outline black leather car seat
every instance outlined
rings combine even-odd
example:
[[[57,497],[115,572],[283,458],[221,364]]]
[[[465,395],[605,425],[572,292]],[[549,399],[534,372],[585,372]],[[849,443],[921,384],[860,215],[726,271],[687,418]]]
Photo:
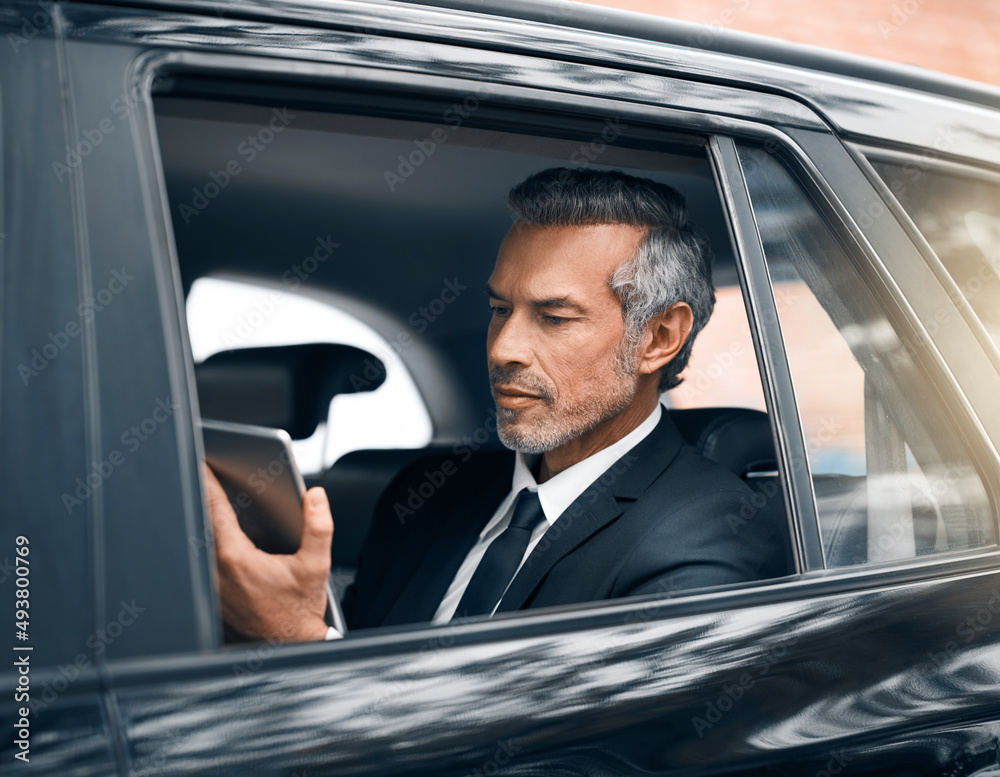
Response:
[[[790,534],[770,423],[766,413],[750,409],[725,407],[668,411],[686,441],[709,459],[715,461],[743,479],[755,491],[746,513],[734,518],[736,522],[751,520],[769,521],[774,527],[774,535],[781,538],[789,563],[789,572],[793,571]],[[440,445],[419,449],[360,450],[343,455],[316,483],[325,486],[335,507],[336,538],[333,549],[333,563],[346,578],[350,576],[369,526],[372,514],[380,496],[396,475],[412,462],[422,457],[452,453],[453,445]]]
[[[705,457],[721,465],[744,480],[754,493],[746,507],[739,515],[729,517],[733,530],[737,531],[744,521],[766,521],[771,528],[771,535],[782,544],[789,575],[795,571],[791,540],[791,532],[770,421],[766,413],[754,409],[727,407],[669,410],[672,419],[687,442]]]

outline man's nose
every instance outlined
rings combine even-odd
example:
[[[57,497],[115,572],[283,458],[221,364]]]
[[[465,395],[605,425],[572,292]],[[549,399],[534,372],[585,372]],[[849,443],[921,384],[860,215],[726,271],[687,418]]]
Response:
[[[487,349],[488,357],[491,363],[501,365],[514,363],[526,366],[530,365],[532,361],[531,341],[528,324],[524,316],[513,313],[503,322],[492,327],[488,338]]]

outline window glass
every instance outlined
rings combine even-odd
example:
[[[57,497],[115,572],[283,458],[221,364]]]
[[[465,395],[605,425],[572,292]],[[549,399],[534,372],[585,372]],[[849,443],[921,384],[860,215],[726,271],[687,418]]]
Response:
[[[711,318],[698,336],[687,367],[682,374],[683,383],[663,396],[664,403],[677,409],[705,407],[743,407],[766,412],[766,406],[741,288],[736,282],[726,283],[725,274],[716,271],[716,304]]]
[[[727,473],[703,469],[728,485],[730,500],[711,523],[693,508],[685,515],[720,542],[704,542],[726,563],[705,561],[700,547],[676,560],[673,541],[636,540],[636,549],[656,548],[657,569],[628,586],[605,591],[588,558],[571,593],[557,592],[551,600],[527,591],[522,604],[535,607],[783,577],[791,567],[783,488],[774,463],[772,425],[764,412],[730,413],[731,406],[764,410],[763,394],[727,218],[704,144],[685,136],[630,137],[615,144],[608,124],[595,118],[546,134],[517,131],[521,124],[438,126],[429,108],[426,121],[349,113],[339,102],[334,109],[231,102],[202,94],[200,82],[178,80],[176,90],[154,102],[179,270],[187,301],[192,352],[202,387],[211,387],[211,359],[249,368],[217,386],[228,409],[248,415],[244,422],[277,427],[308,401],[290,400],[289,357],[240,353],[252,348],[293,354],[314,353],[295,344],[345,344],[385,363],[386,382],[373,390],[351,358],[329,365],[336,379],[349,376],[351,389],[335,395],[326,431],[346,454],[298,462],[328,494],[337,525],[332,552],[338,594],[352,577],[357,583],[342,599],[351,630],[434,620],[448,587],[414,605],[403,598],[412,581],[438,567],[429,539],[445,522],[472,514],[485,524],[508,496],[512,458],[497,438],[496,406],[487,375],[486,345],[492,312],[484,289],[512,220],[505,199],[511,187],[548,168],[616,170],[669,184],[684,196],[690,217],[709,237],[714,254],[715,314],[699,338],[680,389],[665,396],[684,438],[746,482],[745,489]],[[375,401],[391,389],[396,374],[404,391],[377,408],[359,404]],[[560,550],[557,530],[540,552],[570,555],[584,542]],[[695,482],[691,490],[718,505],[715,483]],[[447,558],[449,585],[463,560],[454,552]],[[414,545],[411,568],[390,556]],[[415,419],[423,421],[423,438],[409,437]],[[666,526],[658,509],[649,509],[650,524]],[[326,366],[322,355],[308,362]]]
[[[1000,346],[1000,182],[995,178],[965,176],[935,170],[914,161],[904,163],[873,160],[873,165],[941,260],[995,342]]]
[[[842,244],[784,165],[762,149],[743,145],[739,151],[767,263],[801,417],[828,567],[884,562],[931,553],[978,547],[993,542],[993,517],[983,485],[939,395],[919,363],[920,353],[892,321],[889,304],[877,296]]]

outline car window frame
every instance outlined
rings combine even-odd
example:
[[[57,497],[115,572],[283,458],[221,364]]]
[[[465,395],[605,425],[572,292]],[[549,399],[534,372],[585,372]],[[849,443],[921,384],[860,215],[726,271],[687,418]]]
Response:
[[[865,197],[864,184],[868,182],[867,170],[846,164],[840,151],[850,153],[847,145],[839,141],[826,144],[826,154],[816,154],[816,137],[808,138],[800,132],[791,131],[783,142],[775,137],[765,143],[765,147],[782,158],[819,214],[837,237],[862,278],[867,280],[890,320],[900,332],[909,330],[926,345],[915,352],[922,364],[930,366],[937,373],[935,383],[941,397],[958,400],[965,415],[956,419],[959,424],[965,422],[965,437],[976,436],[969,448],[970,457],[978,471],[992,509],[994,535],[998,540],[997,544],[964,550],[948,551],[932,555],[958,559],[1000,552],[1000,534],[997,530],[998,520],[997,460],[996,451],[943,355],[932,343],[922,319],[896,284],[897,274],[892,274],[869,239],[870,234],[862,229],[840,196],[845,193],[851,198]],[[879,237],[894,246],[893,256],[914,262],[916,245],[908,240],[909,235],[889,225]],[[754,254],[752,266],[764,258],[753,216],[753,209],[748,198],[736,216],[742,217],[750,232],[744,243]],[[734,150],[727,157],[728,172],[740,183],[736,186],[730,185],[739,198],[748,197],[742,168]],[[897,560],[847,567],[830,568],[829,573],[850,575],[855,570],[890,568],[901,563]],[[818,168],[823,161],[822,170],[836,169],[839,173],[840,185],[836,190]],[[759,280],[766,283],[764,295],[769,294],[770,279],[765,266]],[[798,143],[798,139],[807,139],[814,148],[808,152]],[[803,446],[801,450],[808,471],[808,457]],[[936,304],[941,304],[948,296],[938,295]],[[852,179],[850,186],[843,185],[845,177]],[[920,556],[905,563],[920,562]]]
[[[484,623],[463,624],[460,628],[472,640],[542,632],[554,633],[585,628],[632,615],[639,618],[653,610],[657,617],[673,617],[731,606],[742,606],[898,581],[997,566],[1000,554],[982,551],[960,552],[960,558],[922,560],[888,569],[853,569],[826,571],[818,561],[814,551],[809,563],[800,562],[801,576],[741,586],[736,590],[693,592],[682,599],[663,599],[655,595],[616,602],[589,603],[553,611],[520,612]],[[820,136],[842,149],[841,142],[827,130],[766,124],[760,110],[752,119],[742,119],[677,108],[629,102],[626,96],[615,100],[578,93],[568,95],[520,86],[498,85],[498,90],[515,105],[580,112],[611,108],[638,121],[666,124],[674,131],[694,133],[705,138],[742,138],[775,143],[789,149],[843,218],[846,211],[798,143],[806,139],[812,145]],[[150,86],[157,76],[177,67],[216,72],[224,76],[235,73],[325,80],[340,84],[346,81],[384,84],[398,77],[397,88],[413,87],[410,75],[373,68],[362,72],[357,68],[258,57],[252,53],[237,55],[196,52],[156,51],[141,54],[132,71],[144,94],[144,151],[156,159],[159,212],[168,213],[158,156]],[[788,397],[791,385],[775,389],[774,365],[780,361],[780,340],[773,342],[775,332],[762,323],[775,301],[742,283],[752,330],[766,345],[769,359],[763,359],[759,347],[756,355],[779,447],[787,461],[804,458],[804,449],[795,445],[803,437],[796,410],[789,419],[787,411],[778,420],[773,397]],[[393,629],[326,646],[327,650],[348,652],[378,645],[394,650],[433,636],[435,626],[415,629]],[[810,486],[801,488],[803,472],[792,475],[783,471],[784,488],[791,489],[790,517],[796,528],[796,545],[801,549],[810,531],[802,526],[815,521],[815,506]],[[420,92],[454,90],[463,80],[438,74],[421,77]],[[745,239],[747,227],[737,223],[730,212],[731,228]],[[731,186],[735,172],[726,164]],[[864,234],[854,226],[854,231],[864,244]],[[740,264],[748,261],[737,249]],[[787,399],[779,399],[780,406],[788,408]],[[419,636],[429,627],[429,637]],[[812,530],[818,542],[818,529]]]

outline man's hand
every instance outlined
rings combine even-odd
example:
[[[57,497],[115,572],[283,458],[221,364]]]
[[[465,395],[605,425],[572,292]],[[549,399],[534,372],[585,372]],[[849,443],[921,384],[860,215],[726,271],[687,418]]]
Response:
[[[293,555],[268,554],[258,549],[240,528],[235,513],[223,488],[208,465],[203,464],[210,515],[214,531],[222,613],[225,623],[252,640],[291,641],[323,640],[328,628],[323,618],[327,602],[326,586],[331,564],[331,549],[333,522],[324,488],[314,487],[306,493],[303,506],[303,534],[300,549]]]

